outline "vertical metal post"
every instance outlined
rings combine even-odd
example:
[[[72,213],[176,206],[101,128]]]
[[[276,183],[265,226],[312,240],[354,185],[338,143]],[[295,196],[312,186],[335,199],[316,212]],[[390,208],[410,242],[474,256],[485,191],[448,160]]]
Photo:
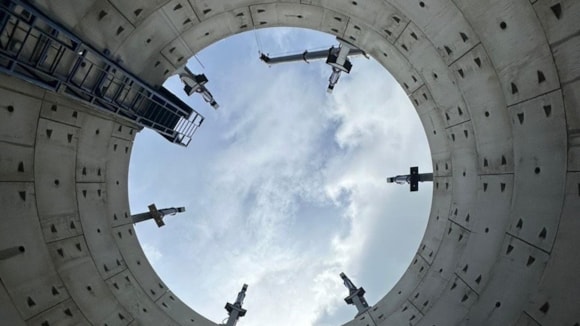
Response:
[[[225,307],[229,314],[229,317],[225,325],[226,326],[235,326],[241,317],[245,316],[247,310],[243,309],[242,307],[245,297],[248,285],[244,284],[241,290],[238,294],[237,298],[234,304],[228,302]]]

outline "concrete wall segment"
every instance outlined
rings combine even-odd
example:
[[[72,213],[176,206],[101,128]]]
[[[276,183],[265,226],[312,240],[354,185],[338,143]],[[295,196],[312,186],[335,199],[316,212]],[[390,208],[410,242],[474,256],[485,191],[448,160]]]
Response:
[[[434,187],[434,195],[440,196],[441,200],[437,202],[433,201],[427,227],[423,238],[419,247],[418,253],[430,264],[433,264],[434,254],[441,244],[445,233],[447,232],[447,219],[451,208],[452,190],[444,187],[438,188]],[[446,178],[436,177],[437,182],[444,184]]]
[[[473,127],[478,155],[478,173],[483,174],[513,173],[513,148],[510,116],[502,92],[501,85],[491,62],[482,46],[478,45],[456,61],[450,68],[456,75],[457,84],[466,102]]]
[[[566,0],[562,1],[556,0],[545,0],[541,1],[536,1],[533,6],[540,21],[549,43],[553,46],[566,41],[580,32],[580,21],[577,19],[580,14],[580,3],[573,0]]]
[[[101,278],[93,261],[89,258],[81,260],[77,260],[74,264],[61,268],[59,272],[63,281],[66,285],[71,297],[78,306],[80,310],[92,324],[99,325],[124,325],[127,323],[122,323],[118,316],[120,314],[125,316],[129,315],[114,296],[105,281]]]
[[[0,262],[0,277],[15,306],[24,320],[28,319],[58,303],[66,299],[68,295],[52,264],[48,250],[45,245],[40,225],[37,216],[37,210],[35,200],[34,183],[0,182],[0,202],[3,209],[0,227],[0,248],[23,247],[24,253]]]
[[[129,70],[134,71],[146,66],[154,66],[147,61],[154,54],[158,55],[161,50],[167,45],[169,40],[175,39],[178,35],[178,31],[174,28],[159,28],[159,26],[166,26],[172,23],[171,19],[178,19],[175,17],[168,17],[165,11],[153,13],[149,16],[141,23],[139,27],[132,32],[123,43],[123,47],[114,54],[123,60],[123,63]],[[134,55],[136,51],[140,55]]]
[[[524,308],[526,301],[536,289],[529,284],[537,284],[549,258],[548,254],[515,238],[507,235],[502,246],[504,250],[495,264],[489,281],[476,304],[465,318],[475,325],[492,324],[514,324]]]
[[[577,255],[580,239],[577,234],[580,224],[579,214],[580,210],[580,173],[567,173],[566,192],[562,215],[555,243],[551,254],[551,258],[545,269],[536,294],[530,297],[525,312],[531,316],[542,325],[573,325],[580,322],[580,312],[576,308],[580,302],[577,296],[577,290],[580,286],[580,281],[577,276],[580,271],[580,266],[577,262]]]
[[[556,234],[562,209],[565,186],[567,154],[567,142],[564,112],[562,101],[561,92],[558,91],[515,106],[510,108],[513,123],[515,168],[515,181],[514,200],[512,206],[512,222],[508,232],[513,235],[550,253]]]
[[[577,90],[580,89],[580,80],[563,87],[563,94],[564,104],[568,134],[568,171],[580,171],[580,95]]]
[[[558,68],[558,72],[560,81],[563,85],[576,81],[580,79],[580,66],[576,60],[577,53],[580,51],[580,35],[576,35],[565,42],[552,47],[554,59]]]
[[[89,250],[97,268],[103,279],[108,278],[127,268],[119,250],[114,243],[114,235],[111,230],[111,223],[102,215],[106,209],[106,205],[108,194],[104,189],[105,185],[101,183],[83,183],[77,185],[77,193],[80,217],[85,231],[85,236]]]
[[[175,294],[168,290],[156,302],[157,305],[168,314],[172,316],[175,321],[182,325],[187,325],[193,323],[204,326],[209,325],[215,325],[215,324],[199,314],[194,311],[179,299]]]
[[[113,5],[115,9],[119,11],[133,26],[138,26],[144,20],[152,14],[159,10],[161,6],[168,2],[165,0],[134,0],[130,1],[114,0],[106,0]]]
[[[3,309],[0,309],[0,320],[15,326],[22,326],[26,325],[22,319],[22,318],[17,310],[3,285],[0,285],[0,306]]]
[[[18,93],[2,88],[0,92],[0,141],[27,146],[33,146],[36,139],[36,128],[41,107],[41,103],[40,99]]]
[[[558,76],[552,57],[551,52],[540,23],[532,7],[528,1],[521,0],[513,1],[499,1],[479,2],[470,0],[454,1],[476,31],[499,76],[508,106],[554,90],[559,87]]]
[[[28,326],[58,325],[68,326],[88,324],[88,322],[79,310],[73,300],[69,299],[56,305],[27,321]]]
[[[441,58],[445,61],[446,65],[451,64],[479,43],[477,34],[473,31],[471,26],[457,6],[451,1],[445,0],[441,0],[421,2],[413,2],[401,0],[396,0],[392,3],[416,24],[434,45]]]
[[[106,172],[106,166],[108,150],[111,135],[115,126],[113,122],[105,119],[97,118],[91,116],[85,120],[84,125],[79,131],[78,149],[76,159],[76,179],[77,183],[90,182],[105,182]]]
[[[139,245],[132,225],[126,225],[113,228],[114,238],[116,245],[120,250],[127,265],[138,283],[146,294],[151,300],[156,301],[167,291],[167,288],[156,274],[144,254]]]
[[[0,181],[9,181],[32,182],[34,179],[33,171],[34,159],[34,151],[32,147],[23,146],[4,142],[0,142]]]
[[[130,271],[126,270],[108,279],[107,283],[112,291],[122,304],[127,311],[129,312],[130,316],[122,315],[118,318],[125,321],[133,318],[140,324],[165,325],[178,325],[153,302],[149,298],[145,292],[140,287]]]
[[[186,30],[190,29],[195,25],[199,23],[199,19],[188,1],[184,0],[171,0],[164,5],[162,9],[163,13],[167,16],[168,20],[174,27],[176,32],[180,34]]]
[[[131,142],[120,138],[113,137],[109,143],[108,154],[108,158],[106,166],[106,178],[105,189],[108,195],[107,206],[107,214],[111,222],[112,227],[120,225],[131,224],[130,213],[128,202],[128,195],[125,189],[120,188],[120,184],[128,184],[128,170],[130,155],[130,150]],[[122,125],[120,130],[123,130]]]
[[[415,258],[396,286],[368,312],[356,318],[347,325],[416,325],[549,325],[578,323],[574,296],[579,287],[574,252],[580,181],[574,171],[580,170],[580,107],[578,97],[578,2],[570,0],[506,1],[445,0],[409,1],[228,1],[79,1],[73,7],[40,0],[34,2],[99,48],[113,50],[126,62],[135,48],[148,48],[140,61],[129,64],[132,71],[158,85],[193,53],[223,38],[255,27],[301,26],[325,31],[346,38],[363,48],[393,74],[414,103],[429,139],[435,176],[432,208],[427,230]],[[20,220],[2,217],[0,249],[22,244],[27,252],[0,264],[0,274],[6,290],[4,297],[14,303],[1,311],[15,319],[15,310],[32,324],[82,322],[122,324],[212,324],[172,297],[146,260],[132,232],[127,194],[127,170],[135,128],[81,108],[27,85],[11,86],[6,77],[0,78],[0,191],[3,206],[28,216]],[[89,273],[95,296],[75,277],[75,273]],[[15,275],[14,263],[29,264],[30,275]],[[119,265],[113,274],[103,274],[101,264]],[[65,163],[58,167],[48,165],[63,154]],[[99,301],[106,301],[101,311],[89,307]],[[39,269],[51,271],[40,279],[34,273]],[[151,35],[158,23],[166,27]],[[55,192],[60,200],[51,203]]]
[[[76,150],[78,128],[77,128],[40,118],[38,125],[38,130],[35,151],[34,171],[35,175],[35,189],[37,196],[38,213],[41,220],[46,217],[69,215],[77,215],[77,209],[75,192]]]

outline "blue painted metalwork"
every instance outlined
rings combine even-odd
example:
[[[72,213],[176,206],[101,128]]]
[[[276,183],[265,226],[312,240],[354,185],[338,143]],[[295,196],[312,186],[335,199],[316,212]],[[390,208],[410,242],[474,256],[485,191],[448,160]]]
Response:
[[[97,108],[119,115],[140,125],[154,130],[170,141],[186,147],[196,130],[204,122],[204,117],[190,107],[165,88],[154,89],[126,70],[121,65],[82,41],[65,28],[48,17],[28,3],[20,0],[0,0],[0,71],[28,81],[43,88],[69,96]]]

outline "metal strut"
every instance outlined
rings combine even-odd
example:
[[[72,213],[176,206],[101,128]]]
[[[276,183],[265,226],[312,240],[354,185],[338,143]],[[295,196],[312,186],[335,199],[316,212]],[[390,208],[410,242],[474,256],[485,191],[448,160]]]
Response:
[[[228,319],[225,326],[235,326],[240,318],[245,316],[247,310],[242,308],[243,302],[245,298],[248,285],[244,284],[241,290],[238,294],[236,301],[233,304],[228,302],[225,307],[229,315]]]
[[[0,0],[0,72],[23,79],[45,89],[61,93],[99,109],[108,111],[134,122],[143,127],[153,129],[171,142],[184,146],[188,145],[197,128],[203,123],[204,117],[163,87],[156,89],[125,69],[120,64],[109,57],[108,50],[98,51],[24,0]]]
[[[418,191],[419,187],[419,182],[424,182],[433,181],[433,173],[419,173],[419,167],[410,167],[410,175],[399,175],[392,177],[387,178],[387,183],[406,184],[410,184],[410,192],[414,192]]]
[[[310,63],[310,60],[322,59],[326,58],[326,64],[330,65],[332,69],[327,90],[328,93],[332,93],[336,84],[337,84],[342,72],[349,74],[352,68],[352,64],[348,58],[349,56],[362,55],[368,58],[365,52],[361,50],[354,45],[343,39],[336,37],[339,42],[339,47],[332,47],[326,50],[324,50],[309,52],[307,50],[302,53],[294,54],[278,57],[269,57],[268,55],[261,53],[259,58],[268,65],[300,61]]]
[[[351,280],[344,273],[340,273],[340,276],[343,280],[344,285],[349,291],[349,295],[344,299],[347,304],[351,305],[355,305],[357,309],[357,316],[358,316],[370,308],[364,296],[366,292],[363,287],[357,288]]]
[[[170,215],[175,215],[179,213],[185,212],[185,207],[174,207],[162,209],[157,209],[156,204],[152,204],[148,206],[149,212],[132,215],[131,217],[134,224],[148,220],[153,219],[156,223],[158,227],[165,226],[164,217]]]

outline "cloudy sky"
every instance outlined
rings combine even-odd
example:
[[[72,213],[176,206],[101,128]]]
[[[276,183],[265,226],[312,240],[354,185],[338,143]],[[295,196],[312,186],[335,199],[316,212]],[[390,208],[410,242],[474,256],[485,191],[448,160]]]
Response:
[[[417,115],[401,88],[377,62],[361,57],[352,59],[354,67],[350,75],[343,75],[333,94],[325,93],[330,69],[324,62],[298,63],[268,67],[258,60],[259,43],[265,53],[276,54],[316,49],[336,44],[332,36],[304,30],[278,28],[245,33],[217,43],[198,54],[203,67],[192,57],[188,65],[194,72],[206,74],[210,81],[208,87],[222,106],[216,112],[198,97],[186,98],[179,81],[173,77],[165,85],[207,118],[187,148],[173,145],[146,129],[138,135],[134,146],[130,170],[130,199],[132,213],[146,212],[148,204],[154,203],[159,207],[185,206],[188,212],[166,219],[166,227],[158,228],[151,221],[136,226],[140,242],[158,274],[176,294],[190,306],[213,321],[220,322],[228,316],[223,304],[234,300],[243,283],[250,284],[244,306],[249,312],[239,321],[239,326],[341,325],[356,315],[356,309],[342,301],[348,294],[338,274],[345,271],[357,286],[365,287],[367,300],[372,306],[388,292],[404,272],[418,246],[425,228],[431,203],[431,184],[422,184],[420,193],[409,193],[408,187],[386,184],[385,177],[408,172],[410,166],[418,165],[421,171],[431,171],[428,145]]]

